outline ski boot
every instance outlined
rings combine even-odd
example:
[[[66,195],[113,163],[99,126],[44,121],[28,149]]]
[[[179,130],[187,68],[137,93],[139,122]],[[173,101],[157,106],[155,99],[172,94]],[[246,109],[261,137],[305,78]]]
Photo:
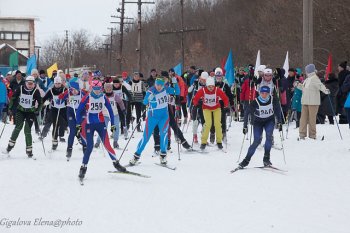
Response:
[[[187,143],[189,142],[185,141],[181,143],[183,147],[187,150],[191,150],[193,148]]]
[[[137,132],[143,132],[141,129],[141,127],[139,123],[137,126]]]
[[[138,162],[139,160],[139,156],[135,154],[134,153],[134,157],[129,161],[129,165],[131,166],[135,166]]]
[[[153,157],[159,156],[160,154],[160,150],[158,149],[159,150],[155,149]]]
[[[72,155],[72,148],[67,148],[67,150],[66,155],[68,161],[71,157]]]
[[[240,163],[239,164],[239,168],[242,169],[244,168],[249,164],[250,160],[249,160],[247,158],[243,159],[244,160]]]
[[[194,134],[193,137],[193,143],[198,144],[198,138],[197,134]]]
[[[160,156],[160,164],[165,165],[167,164],[167,159],[166,158],[167,154],[165,153],[161,153]]]
[[[58,146],[58,140],[52,140],[52,150],[56,150]]]
[[[9,140],[8,146],[7,146],[6,150],[7,154],[14,148],[15,142],[16,141]]]
[[[124,127],[124,139],[127,140],[128,138],[128,131],[127,127]]]
[[[222,143],[217,143],[218,149],[221,150],[223,149],[223,147]]]
[[[201,150],[205,150],[207,144],[201,144],[200,149]]]
[[[127,171],[126,168],[121,165],[120,164],[118,160],[117,160],[113,162],[113,166],[120,172],[126,172]]]
[[[167,151],[170,151],[171,149],[171,142],[172,141],[168,140]]]
[[[270,160],[270,155],[269,154],[265,154],[263,159],[263,163],[265,167],[271,166],[272,164]]]
[[[59,140],[61,142],[66,142],[65,138],[64,137],[60,137]]]
[[[26,149],[26,153],[28,157],[28,158],[32,158],[33,156],[32,150],[32,146],[28,146]]]
[[[77,176],[81,179],[84,179],[87,169],[87,166],[86,165],[82,165],[79,172],[79,176]]]
[[[214,144],[215,140],[215,133],[210,133],[210,144]]]
[[[113,148],[118,149],[119,149],[119,145],[117,141],[114,141],[113,144]]]

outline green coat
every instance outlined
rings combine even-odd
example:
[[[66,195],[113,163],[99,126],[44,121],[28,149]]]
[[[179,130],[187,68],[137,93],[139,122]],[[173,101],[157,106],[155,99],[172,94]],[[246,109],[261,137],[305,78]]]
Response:
[[[292,102],[292,110],[296,110],[297,112],[301,112],[302,108],[301,100],[302,98],[302,90],[301,90],[297,88],[295,88],[294,91]]]

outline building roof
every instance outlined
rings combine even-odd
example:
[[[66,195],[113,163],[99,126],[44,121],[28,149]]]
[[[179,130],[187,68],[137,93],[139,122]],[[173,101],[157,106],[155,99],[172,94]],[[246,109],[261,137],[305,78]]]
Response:
[[[7,46],[8,47],[15,51],[18,51],[18,54],[26,58],[27,60],[28,58],[28,57],[24,55],[15,48],[12,46],[8,44],[4,43],[2,44],[0,44],[0,50],[1,50]]]
[[[9,16],[7,17],[0,17],[0,20],[33,20],[35,21],[40,19],[36,17],[13,17]]]

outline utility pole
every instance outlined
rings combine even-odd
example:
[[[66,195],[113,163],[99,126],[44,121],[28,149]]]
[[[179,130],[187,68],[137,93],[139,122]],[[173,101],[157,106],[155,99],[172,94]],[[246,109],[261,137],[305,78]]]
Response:
[[[138,4],[138,38],[136,51],[138,54],[137,71],[140,72],[141,72],[142,65],[141,60],[141,35],[142,27],[141,23],[142,19],[142,14],[141,12],[142,8],[142,4],[155,4],[155,2],[142,2],[142,0],[138,0],[137,2],[124,2],[127,3],[131,3]]]
[[[314,59],[313,54],[313,0],[303,0],[303,63],[304,67],[308,64],[312,64]]]
[[[39,63],[40,57],[40,52],[41,46],[34,46],[35,49],[37,49],[37,68],[39,71],[39,67],[40,61]]]
[[[108,69],[110,76],[112,72],[112,60],[113,44],[113,32],[114,28],[106,28],[109,29],[111,31],[110,34],[111,35],[104,35],[102,36],[110,37],[110,43],[108,44],[103,44],[105,47],[107,58],[109,62],[108,65],[109,63]]]
[[[67,73],[69,74],[70,59],[69,50],[69,45],[68,34],[68,30],[65,30],[66,38],[65,36],[66,51],[66,55],[67,53],[66,57],[66,61]]]
[[[183,62],[182,69],[182,73],[184,72],[185,62],[185,44],[184,46],[185,33],[192,32],[196,32],[203,31],[207,30],[203,27],[191,28],[185,28],[184,25],[184,0],[180,0],[181,8],[181,29],[179,30],[170,30],[160,31],[160,35],[171,34],[181,34],[181,48],[182,64]]]
[[[125,0],[122,0],[121,4],[121,8],[118,8],[116,12],[121,13],[121,16],[115,16],[113,15],[110,17],[115,18],[119,18],[120,20],[120,22],[110,22],[113,23],[120,24],[119,45],[119,50],[117,55],[118,67],[118,72],[122,72],[123,54],[123,47],[124,29],[124,25],[127,24],[134,24],[131,22],[125,22],[125,20],[132,20],[132,18],[125,17]]]

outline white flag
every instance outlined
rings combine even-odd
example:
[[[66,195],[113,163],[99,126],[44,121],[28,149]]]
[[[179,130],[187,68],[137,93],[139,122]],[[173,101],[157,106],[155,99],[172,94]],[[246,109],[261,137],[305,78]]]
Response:
[[[286,56],[285,61],[283,67],[283,68],[285,71],[285,75],[284,75],[287,79],[288,75],[289,65],[288,50]]]
[[[258,68],[261,64],[260,54],[260,50],[258,50],[257,58],[256,59],[255,70],[254,74],[257,78],[258,76]]]

